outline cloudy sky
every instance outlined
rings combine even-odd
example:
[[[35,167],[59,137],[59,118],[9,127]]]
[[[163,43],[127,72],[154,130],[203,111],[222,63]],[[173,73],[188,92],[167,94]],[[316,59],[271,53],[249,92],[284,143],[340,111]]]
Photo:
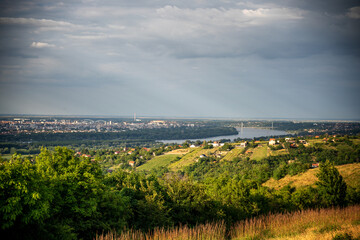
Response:
[[[0,0],[0,114],[118,115],[128,116],[136,112],[138,116],[262,118],[353,119],[360,119],[360,0],[256,0],[252,1],[212,0],[152,0],[80,0],[74,1]]]

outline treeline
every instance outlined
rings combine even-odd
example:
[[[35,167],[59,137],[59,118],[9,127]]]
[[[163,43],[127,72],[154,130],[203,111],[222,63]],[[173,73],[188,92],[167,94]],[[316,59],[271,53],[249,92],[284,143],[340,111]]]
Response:
[[[124,140],[161,140],[184,139],[205,138],[226,135],[233,135],[237,134],[236,129],[231,127],[205,126],[203,127],[181,127],[165,128],[149,129],[127,130],[120,132],[85,132],[63,133],[33,133],[27,134],[23,133],[14,135],[12,134],[5,135],[0,135],[0,142],[14,142],[45,141],[49,142],[54,141],[73,141],[96,140],[94,141],[103,140],[111,140],[115,139]]]
[[[52,149],[57,146],[63,146],[77,151],[80,150],[89,148],[94,149],[99,149],[122,148],[131,146],[134,147],[157,147],[162,145],[162,144],[153,140],[130,139],[126,140],[91,140],[75,141],[71,140],[65,141],[50,141],[28,142],[0,142],[0,154],[12,154],[17,153],[27,155],[32,154],[36,154],[40,153],[41,148],[45,146],[50,149]]]
[[[207,126],[205,127],[187,127],[169,128],[149,129],[129,130],[122,132],[101,132],[69,133],[40,133],[8,135],[0,135],[0,154],[12,154],[16,153],[25,154],[38,154],[43,146],[49,147],[60,146],[64,146],[72,149],[85,148],[94,148],[98,149],[116,147],[134,147],[138,146],[143,147],[152,147],[162,145],[155,141],[162,140],[204,138],[217,136],[238,134],[235,128],[214,126]]]
[[[324,163],[328,160],[337,165],[360,162],[360,144],[354,144],[347,136],[337,138],[337,142],[327,142],[306,147],[298,141],[296,148],[291,147],[290,143],[286,143],[284,139],[279,139],[285,143],[280,144],[274,147],[269,145],[269,148],[278,149],[285,147],[289,153],[275,156],[269,156],[259,160],[252,160],[248,157],[237,157],[230,161],[222,161],[214,157],[207,157],[199,159],[196,163],[186,167],[182,173],[187,175],[198,181],[204,181],[209,178],[215,178],[223,173],[233,177],[238,177],[242,179],[251,179],[258,184],[262,184],[272,177],[278,180],[288,175],[292,176],[306,171],[310,169],[315,160],[320,163]],[[257,147],[256,143],[250,142],[249,147]],[[222,148],[228,148],[226,144]]]
[[[0,166],[0,212],[1,236],[10,239],[91,239],[98,233],[114,230],[120,232],[125,229],[137,229],[147,232],[157,227],[171,227],[186,224],[190,226],[208,222],[224,221],[228,226],[240,220],[272,212],[283,212],[311,208],[317,208],[358,203],[360,199],[360,190],[347,187],[335,167],[327,161],[321,165],[316,189],[311,187],[302,189],[287,187],[278,191],[261,186],[251,174],[246,177],[240,174],[229,174],[225,172],[206,177],[203,181],[196,181],[185,174],[165,174],[161,177],[119,170],[109,174],[103,172],[98,162],[76,156],[75,152],[66,148],[57,147],[54,152],[45,149],[33,160],[16,154],[9,162],[2,160]],[[263,169],[258,171],[266,173],[268,169]]]

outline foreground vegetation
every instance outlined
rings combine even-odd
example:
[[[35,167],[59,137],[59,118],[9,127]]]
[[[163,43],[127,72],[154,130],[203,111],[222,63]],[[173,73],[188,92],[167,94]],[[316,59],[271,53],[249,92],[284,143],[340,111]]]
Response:
[[[341,239],[360,239],[360,206],[356,205],[344,208],[331,208],[316,210],[312,209],[290,213],[276,214],[270,214],[241,221],[233,225],[228,232],[224,222],[200,225],[193,228],[186,226],[181,226],[169,229],[156,229],[150,233],[144,233],[140,231],[129,230],[119,234],[113,233],[109,233],[95,236],[97,240],[170,240],[179,240],[188,239],[192,240],[209,239],[219,240],[228,239],[234,240],[251,239],[278,239],[304,239],[311,240],[320,239],[324,240]]]
[[[136,236],[173,236],[181,236],[185,239],[201,236],[211,228],[216,229],[209,235],[205,235],[204,239],[222,239],[216,236],[230,236],[234,238],[262,239],[266,237],[282,238],[271,226],[272,216],[289,213],[288,221],[300,211],[338,206],[343,207],[360,204],[359,167],[360,147],[358,137],[338,136],[324,139],[294,139],[290,142],[280,138],[275,146],[268,145],[266,141],[252,141],[244,148],[237,146],[241,143],[225,143],[224,146],[215,147],[206,142],[202,143],[198,142],[190,148],[188,142],[181,145],[164,145],[157,148],[143,148],[103,149],[97,150],[85,148],[78,152],[62,147],[57,147],[53,150],[43,148],[40,154],[32,157],[15,154],[9,159],[0,159],[0,219],[1,235],[9,239],[93,239],[97,233],[106,233],[97,238],[112,238],[117,231],[117,236],[132,238]],[[313,179],[309,184],[294,184],[296,180],[281,184],[267,185],[271,181],[280,182],[289,178],[296,178],[311,172]],[[241,224],[250,224],[256,220],[263,221],[264,229],[259,232],[242,234]],[[307,223],[304,231],[293,231],[298,235],[313,231],[311,223]],[[315,163],[320,163],[318,170],[308,170]],[[342,225],[341,230],[348,229]]]

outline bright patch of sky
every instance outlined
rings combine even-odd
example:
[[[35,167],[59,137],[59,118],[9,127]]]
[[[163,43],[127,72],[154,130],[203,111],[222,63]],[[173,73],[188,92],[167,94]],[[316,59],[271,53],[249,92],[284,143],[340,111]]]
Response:
[[[307,0],[203,1],[199,0],[147,1],[88,0],[78,1],[14,1],[0,1],[0,114],[55,114],[78,115],[111,115],[128,116],[136,112],[138,116],[269,118],[360,119],[360,2],[353,0]]]

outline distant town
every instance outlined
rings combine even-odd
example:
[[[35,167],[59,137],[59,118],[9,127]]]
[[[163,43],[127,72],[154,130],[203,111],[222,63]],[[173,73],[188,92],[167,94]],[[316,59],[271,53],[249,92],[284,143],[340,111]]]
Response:
[[[59,119],[55,118],[49,119],[12,118],[14,119],[0,120],[0,134],[4,135],[5,134],[34,133],[65,133],[88,132],[121,132],[127,130],[149,129],[164,128],[189,127],[201,127],[203,124],[196,122],[167,121],[161,120],[149,120],[143,121],[140,119],[135,118],[129,121],[102,119],[95,120],[93,119]]]

